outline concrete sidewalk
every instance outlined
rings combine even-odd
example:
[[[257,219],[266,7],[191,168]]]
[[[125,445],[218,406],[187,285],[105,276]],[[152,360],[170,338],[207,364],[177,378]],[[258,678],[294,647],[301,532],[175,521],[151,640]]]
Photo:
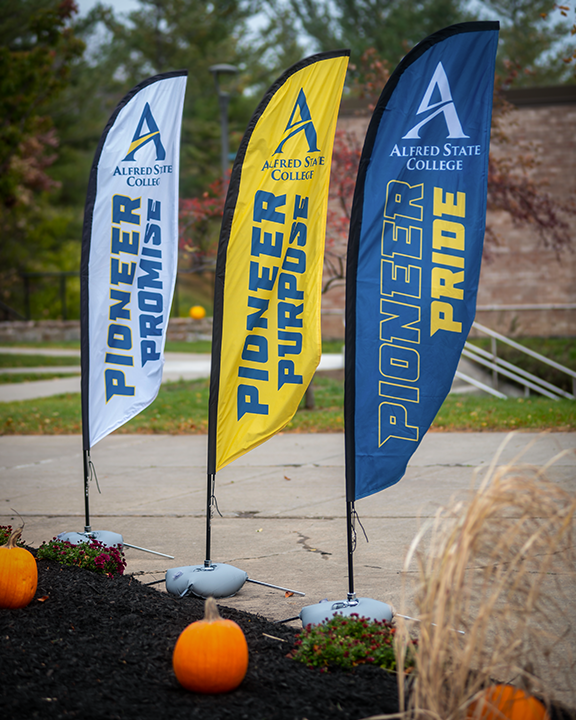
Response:
[[[344,481],[344,440],[341,434],[280,434],[218,472],[216,490],[219,511],[212,523],[212,561],[230,563],[246,571],[250,578],[305,592],[306,597],[285,597],[283,592],[246,582],[236,596],[221,603],[277,620],[297,616],[302,607],[325,599],[344,599],[348,589]],[[91,529],[119,532],[127,543],[173,555],[173,560],[126,548],[127,571],[143,582],[163,581],[166,569],[202,563],[205,559],[206,437],[113,434],[96,445],[92,453],[102,495],[92,481],[90,492]],[[405,553],[422,522],[454,495],[463,496],[469,490],[476,467],[482,476],[507,435],[503,433],[428,433],[410,462],[405,478],[398,484],[355,504],[369,543],[359,526],[354,562],[356,594],[401,606],[402,570]],[[16,511],[25,519],[24,540],[35,548],[61,531],[81,531],[84,527],[84,507],[81,444],[80,436],[0,436],[0,524],[19,525]],[[502,453],[498,464],[507,462],[526,449],[521,461],[542,467],[563,450],[570,451],[549,469],[548,475],[569,491],[576,492],[576,433],[514,434]],[[164,582],[155,587],[164,591]]]

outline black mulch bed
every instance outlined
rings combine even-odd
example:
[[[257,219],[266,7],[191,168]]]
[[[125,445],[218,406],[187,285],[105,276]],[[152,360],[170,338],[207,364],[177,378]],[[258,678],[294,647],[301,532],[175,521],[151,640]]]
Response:
[[[203,695],[187,692],[178,684],[171,667],[172,652],[179,634],[188,624],[203,617],[203,601],[187,598],[180,600],[142,584],[130,576],[110,578],[85,570],[38,560],[39,580],[36,596],[27,607],[19,610],[0,610],[0,719],[81,718],[85,720],[157,720],[182,718],[252,720],[355,720],[376,714],[398,711],[396,677],[375,667],[361,666],[351,673],[337,670],[325,674],[286,657],[298,630],[220,605],[221,615],[238,623],[246,635],[250,654],[248,673],[240,687],[229,694]],[[264,633],[287,641],[268,638]]]
[[[203,601],[189,598],[180,600],[138,582],[133,576],[107,577],[85,570],[38,560],[39,581],[36,595],[28,607],[18,610],[0,610],[0,720],[75,718],[90,720],[172,720],[180,718],[206,720],[358,720],[372,715],[398,712],[396,677],[378,668],[360,665],[352,672],[334,670],[324,673],[287,658],[298,630],[220,605],[221,615],[238,623],[246,635],[250,654],[248,674],[238,689],[223,695],[204,695],[187,692],[176,681],[170,661],[178,635],[188,624],[203,617]],[[574,719],[575,713],[552,707],[551,720]]]

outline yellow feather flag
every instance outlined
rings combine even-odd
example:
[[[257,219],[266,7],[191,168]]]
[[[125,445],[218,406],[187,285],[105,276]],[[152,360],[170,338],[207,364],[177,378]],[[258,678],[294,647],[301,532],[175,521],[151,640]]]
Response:
[[[289,68],[269,89],[251,119],[233,166],[221,230],[216,271],[211,379],[209,410],[208,471],[211,475],[239,456],[262,443],[284,427],[294,415],[321,357],[320,308],[328,193],[334,135],[349,56],[348,49],[314,55]]]

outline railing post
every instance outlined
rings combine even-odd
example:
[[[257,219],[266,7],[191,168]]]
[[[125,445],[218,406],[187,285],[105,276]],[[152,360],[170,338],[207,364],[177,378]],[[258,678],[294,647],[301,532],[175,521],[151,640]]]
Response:
[[[573,400],[576,395],[576,371],[550,359],[474,321],[472,326],[478,331],[492,338],[492,351],[477,349],[477,354],[496,361],[496,341],[499,341],[535,359],[568,375],[572,378],[572,394],[557,387],[503,360],[498,365],[496,362],[484,363],[473,357],[473,353],[468,356],[492,369],[493,377],[492,382],[501,374],[511,378],[524,386],[525,396],[529,396],[531,390],[557,400],[559,395]],[[516,371],[514,375],[510,374],[509,370]],[[466,347],[462,352],[466,356]]]
[[[62,313],[62,319],[67,320],[66,290],[66,276],[64,272],[60,272],[60,294]]]
[[[174,304],[173,302],[174,310],[174,315],[176,318],[180,317],[179,298],[179,291],[178,274],[176,274],[174,293]]]
[[[491,340],[491,346],[492,360],[495,366],[497,362],[497,343],[496,339],[492,337]],[[492,373],[492,383],[493,389],[497,390],[499,383],[498,373],[496,367],[494,367]]]
[[[28,274],[23,274],[22,277],[23,277],[25,297],[25,310],[26,320],[31,320],[30,295],[30,280]]]

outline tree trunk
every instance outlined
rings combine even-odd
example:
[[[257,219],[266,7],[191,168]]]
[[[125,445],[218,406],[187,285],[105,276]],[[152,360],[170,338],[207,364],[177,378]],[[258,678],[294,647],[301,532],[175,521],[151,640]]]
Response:
[[[305,393],[305,408],[310,410],[315,408],[315,403],[313,383],[313,379],[312,379]]]

